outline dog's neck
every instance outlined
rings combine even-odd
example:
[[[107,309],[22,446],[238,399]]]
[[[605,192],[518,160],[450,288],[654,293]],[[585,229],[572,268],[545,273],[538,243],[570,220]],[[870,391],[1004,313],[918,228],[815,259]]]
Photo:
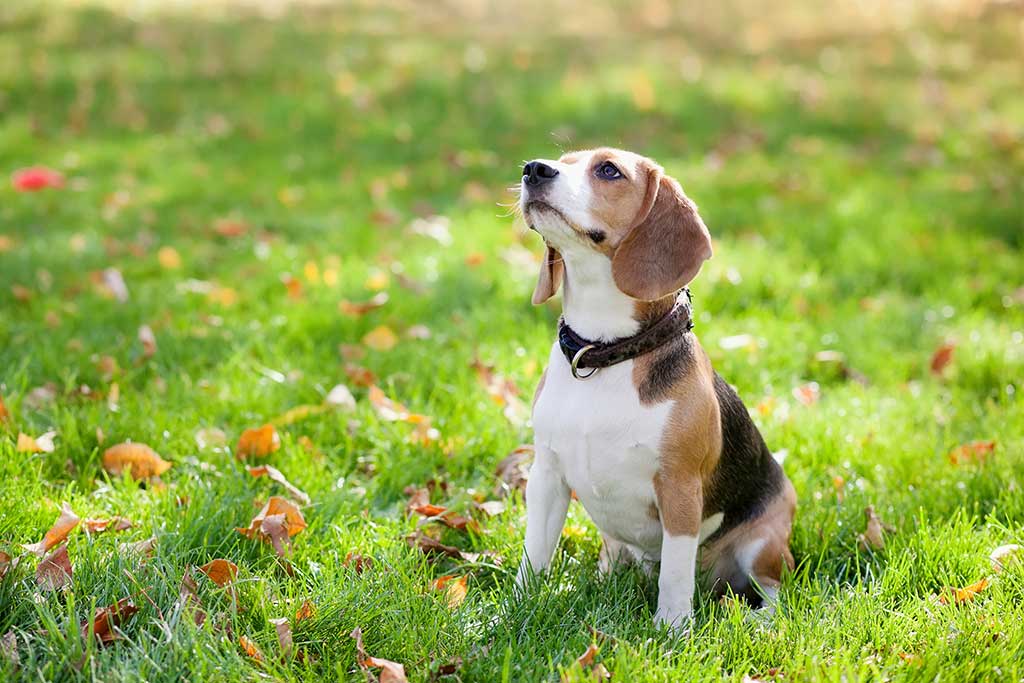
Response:
[[[645,323],[656,320],[670,311],[676,298],[672,296],[653,302],[640,302],[622,293],[616,286],[612,275],[611,260],[602,254],[590,253],[579,255],[567,250],[563,252],[564,272],[563,318],[570,328],[583,338],[598,342],[607,342],[632,336],[638,333]]]

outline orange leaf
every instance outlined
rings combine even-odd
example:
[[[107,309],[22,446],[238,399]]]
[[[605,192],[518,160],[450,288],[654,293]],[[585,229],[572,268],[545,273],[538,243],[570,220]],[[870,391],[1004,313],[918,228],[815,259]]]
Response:
[[[357,574],[363,573],[363,571],[371,568],[373,563],[372,558],[361,555],[353,552],[348,552],[343,562],[343,566],[353,568]]]
[[[373,386],[376,381],[376,377],[373,372],[366,368],[349,362],[345,367],[345,371],[346,375],[351,382],[357,386],[368,387]]]
[[[236,451],[236,458],[241,459],[252,457],[266,457],[280,448],[280,438],[272,424],[264,424],[262,427],[244,430],[239,440]]]
[[[948,457],[950,462],[954,465],[964,464],[973,462],[980,463],[985,462],[990,454],[994,452],[997,444],[993,439],[986,441],[975,441],[959,445],[950,452]]]
[[[443,514],[448,511],[446,507],[428,503],[420,505],[418,505],[412,508],[413,511],[425,517],[434,517]]]
[[[262,465],[254,467],[247,467],[248,472],[255,477],[266,476],[273,481],[280,484],[294,497],[304,505],[309,505],[311,501],[308,495],[290,483],[278,469],[268,465]]]
[[[977,582],[963,588],[952,588],[952,601],[949,594],[943,594],[940,599],[941,604],[947,604],[951,601],[958,604],[972,601],[980,593],[987,588],[990,582],[987,578],[983,578]]]
[[[165,472],[171,467],[171,463],[164,460],[150,446],[140,443],[121,443],[107,449],[103,456],[103,467],[110,474],[119,475],[126,470],[133,479],[142,479],[157,476]]]
[[[243,634],[239,639],[239,643],[246,655],[257,662],[262,663],[265,659],[263,654],[252,640]]]
[[[79,524],[80,518],[73,512],[68,504],[64,503],[61,508],[61,512],[58,518],[39,543],[27,544],[23,546],[28,551],[42,557],[52,548],[65,540],[70,532]]]
[[[818,402],[820,395],[820,389],[818,383],[814,382],[809,382],[793,389],[793,396],[801,403],[806,406],[810,406]]]
[[[389,297],[387,292],[380,292],[368,300],[360,302],[354,302],[346,300],[341,300],[338,305],[340,312],[346,315],[354,317],[362,316],[369,312],[382,307],[387,304]]]
[[[123,598],[116,603],[107,607],[97,609],[92,620],[81,623],[81,631],[83,638],[88,636],[91,627],[94,636],[103,646],[121,638],[116,629],[123,623],[127,621],[139,611],[138,607],[133,604],[131,598]]]
[[[16,448],[17,452],[35,453],[44,452],[49,453],[55,451],[55,446],[53,440],[56,435],[56,431],[48,431],[36,438],[33,438],[23,433],[19,433]]]
[[[306,619],[312,618],[315,614],[315,607],[311,601],[305,600],[296,613],[294,620],[296,624]]]
[[[10,418],[10,413],[5,404],[2,395],[0,395],[0,423],[8,422]]]
[[[368,398],[380,417],[385,420],[392,421],[409,420],[411,414],[408,409],[402,404],[387,397],[379,387],[374,385],[369,387]]]
[[[956,346],[954,343],[950,342],[941,345],[936,349],[931,358],[930,363],[930,370],[933,375],[941,375],[944,369],[950,364],[953,359],[954,353]]]
[[[398,342],[398,338],[394,331],[389,327],[381,325],[375,328],[365,335],[362,340],[364,345],[376,351],[388,351],[394,348]]]
[[[235,564],[225,559],[217,558],[201,566],[199,569],[211,579],[216,584],[222,587],[232,582],[237,574],[239,568]]]
[[[129,520],[119,516],[108,519],[86,519],[82,522],[84,530],[90,534],[98,534],[108,530],[117,531],[121,531],[129,529],[133,527],[133,523]]]
[[[67,551],[67,545],[63,544],[39,563],[36,572],[36,582],[44,590],[56,590],[70,583],[72,576],[72,570]]]
[[[357,662],[360,667],[365,670],[370,667],[376,667],[381,668],[380,683],[407,683],[403,665],[393,661],[369,656],[366,652],[362,637],[361,629],[357,626],[350,635],[356,642],[357,656]]]
[[[162,246],[157,253],[157,258],[161,267],[168,270],[174,270],[180,268],[182,264],[182,260],[178,252],[174,247],[168,246]]]
[[[435,579],[432,583],[433,590],[441,590],[445,591],[448,606],[453,609],[457,607],[465,600],[467,593],[467,584],[468,576],[464,575],[460,577],[456,577],[452,575],[446,575]]]
[[[271,543],[274,547],[279,556],[284,556],[290,546],[290,538],[301,532],[307,525],[298,507],[286,499],[274,495],[252,520],[249,527],[235,529],[241,534],[251,538]]]

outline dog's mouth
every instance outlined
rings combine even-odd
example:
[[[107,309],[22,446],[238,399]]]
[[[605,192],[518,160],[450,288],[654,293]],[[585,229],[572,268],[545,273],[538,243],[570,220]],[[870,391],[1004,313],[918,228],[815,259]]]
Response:
[[[534,221],[531,214],[536,211],[541,211],[553,214],[562,222],[579,235],[585,232],[572,221],[567,218],[561,211],[547,202],[540,200],[533,199],[528,201],[524,204],[523,211],[524,215],[527,219],[527,224],[530,229],[540,233],[535,226]]]

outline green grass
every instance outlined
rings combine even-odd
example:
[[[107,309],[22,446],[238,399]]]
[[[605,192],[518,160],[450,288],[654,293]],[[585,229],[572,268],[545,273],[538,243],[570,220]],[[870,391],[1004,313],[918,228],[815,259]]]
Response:
[[[83,517],[124,515],[137,527],[117,534],[70,536],[73,585],[61,593],[39,592],[30,555],[0,582],[0,633],[16,633],[20,669],[0,657],[3,680],[362,680],[350,631],[361,627],[369,654],[403,662],[412,681],[586,680],[571,664],[593,640],[589,626],[608,634],[597,657],[618,681],[883,680],[1024,680],[1024,569],[1009,568],[971,603],[939,606],[930,596],[990,576],[989,551],[1024,539],[1024,78],[1020,69],[1021,14],[1009,4],[866,18],[797,1],[766,15],[740,5],[659,13],[660,4],[520,3],[501,9],[358,3],[330,9],[298,8],[272,20],[239,9],[177,14],[126,14],[120,5],[13,3],[0,8],[0,175],[38,163],[62,170],[67,187],[28,195],[0,185],[0,390],[12,417],[0,430],[0,549],[15,555],[49,529],[63,501]],[[539,240],[505,214],[521,160],[601,143],[631,148],[658,159],[700,205],[717,251],[694,285],[698,334],[720,373],[737,386],[772,450],[783,450],[800,502],[792,545],[799,567],[786,578],[776,617],[750,621],[743,607],[700,600],[691,634],[677,638],[650,625],[657,584],[632,571],[597,575],[598,532],[575,503],[553,573],[519,601],[510,589],[525,529],[519,495],[477,535],[445,530],[445,541],[485,555],[476,562],[428,559],[403,541],[417,522],[404,516],[404,487],[442,478],[450,487],[433,499],[467,513],[474,498],[493,497],[497,461],[531,436],[529,427],[506,420],[469,365],[477,357],[513,379],[528,402],[552,339],[557,309],[529,305]],[[280,429],[282,448],[267,460],[313,498],[287,568],[269,548],[234,533],[279,486],[248,475],[229,450],[197,447],[198,429],[221,428],[232,448],[240,433],[299,405],[316,404],[341,381],[357,394],[357,410],[315,414]],[[433,419],[440,442],[410,443],[411,425],[383,421],[348,378],[338,349],[380,325],[433,332],[361,359],[390,397]],[[102,450],[127,439],[148,443],[173,463],[160,488],[105,474]],[[220,556],[238,563],[237,602],[200,575],[198,592],[209,618],[201,628],[173,609],[185,571]],[[78,625],[97,608],[130,596],[140,608],[119,643],[100,649],[78,637]],[[270,618],[289,616],[308,598],[317,615],[294,626],[299,657],[282,663]],[[367,279],[388,272],[388,304],[357,319],[339,314],[338,301],[370,298]],[[862,551],[857,542],[869,503],[893,529],[882,551]],[[958,443],[990,439],[998,444],[986,463],[954,466],[946,456]],[[451,245],[409,232],[414,217],[437,214],[450,219]],[[468,575],[468,597],[454,610],[429,583],[450,573]],[[125,304],[102,295],[92,275],[119,268],[131,293]],[[848,380],[813,359],[820,350],[838,350],[867,383]],[[58,431],[54,453],[16,451],[18,431],[33,435]],[[953,362],[941,377],[928,372],[932,351],[948,339],[958,343]],[[158,541],[148,562],[117,548],[152,536]],[[155,331],[159,350],[146,359],[136,331],[145,323]],[[213,301],[190,280],[232,289],[237,301]],[[240,634],[254,639],[269,661],[256,665],[237,644]],[[250,226],[242,237],[223,237],[213,227],[227,217]],[[802,406],[792,389],[814,381],[821,400]],[[332,285],[305,279],[306,262],[338,276]],[[157,258],[161,246],[177,249],[182,267],[167,270]],[[361,575],[343,561],[351,551],[374,559]],[[744,333],[754,341],[740,349],[724,349],[719,340]],[[455,657],[462,661],[454,678],[432,674]],[[53,400],[32,401],[32,390],[51,384]],[[287,277],[302,281],[301,299],[288,298]]]

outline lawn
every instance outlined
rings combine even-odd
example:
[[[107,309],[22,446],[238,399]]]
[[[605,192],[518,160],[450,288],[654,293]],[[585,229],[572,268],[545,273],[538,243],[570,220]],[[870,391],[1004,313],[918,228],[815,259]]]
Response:
[[[610,671],[613,681],[1018,681],[1024,678],[1024,561],[995,570],[988,555],[999,546],[1024,542],[1024,18],[1019,3],[947,2],[937,6],[792,2],[767,10],[750,3],[491,3],[201,4],[15,0],[0,7],[0,462],[0,554],[0,680],[316,680],[395,680],[357,652],[357,627],[368,655],[402,663],[410,681],[587,681]],[[798,567],[786,577],[774,618],[752,618],[744,605],[699,598],[691,633],[675,636],[651,625],[657,584],[634,570],[597,574],[598,532],[575,502],[551,574],[518,599],[511,589],[526,522],[521,493],[498,463],[531,438],[529,403],[553,337],[558,307],[529,305],[542,244],[510,211],[522,161],[601,143],[632,149],[658,159],[700,205],[717,251],[693,286],[697,333],[719,372],[735,386],[797,489],[799,506],[792,544]],[[271,496],[302,497],[245,467],[270,464],[310,498],[289,547],[278,530],[240,534]],[[36,556],[22,547],[43,540],[65,503],[83,520],[67,537],[71,578],[57,568],[39,585]],[[115,463],[106,450],[123,442],[145,443],[172,465],[156,477]],[[138,611],[126,607],[104,645],[88,631],[97,610],[127,598]],[[61,186],[21,193],[17,171],[35,165],[59,171]],[[216,558],[238,565],[223,587],[199,569]],[[130,519],[130,529],[87,533],[85,520]],[[450,509],[446,524],[423,515],[427,502]],[[252,438],[242,432],[267,424],[279,440]],[[884,525],[863,540],[870,505]],[[294,639],[288,653],[272,619]],[[594,644],[593,661],[575,663]]]

